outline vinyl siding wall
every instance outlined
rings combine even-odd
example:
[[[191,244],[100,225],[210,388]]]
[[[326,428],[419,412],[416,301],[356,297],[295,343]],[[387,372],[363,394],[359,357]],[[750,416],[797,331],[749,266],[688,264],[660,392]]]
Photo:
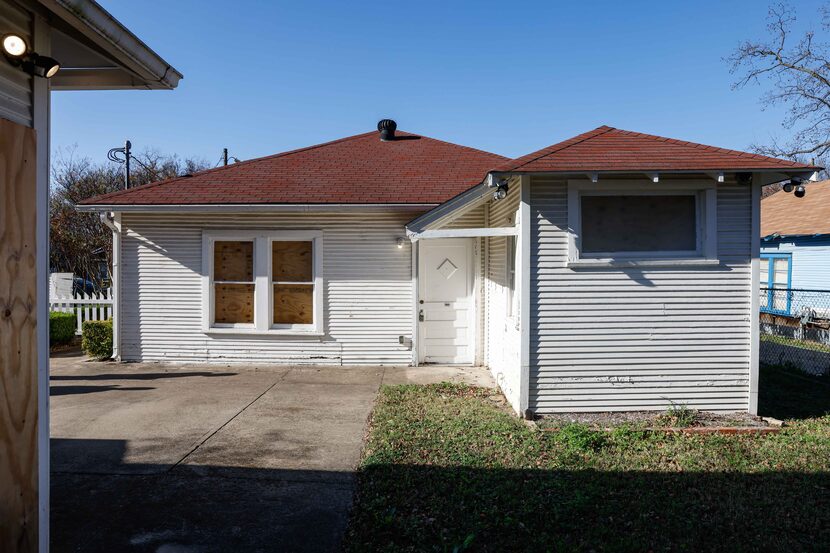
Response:
[[[33,78],[20,69],[3,60],[0,64],[0,117],[28,127],[33,127]],[[11,2],[1,2],[0,7],[0,28],[3,34],[11,32],[20,34],[30,46],[34,44],[32,31],[33,21],[31,13]]]
[[[486,273],[485,284],[487,301],[486,308],[486,364],[506,397],[515,410],[520,411],[521,360],[520,355],[521,338],[519,324],[519,279],[517,274],[514,294],[516,307],[512,317],[508,317],[507,237],[493,237],[486,239]],[[488,200],[488,227],[516,226],[521,194],[520,181],[512,178],[507,198],[500,201]]]
[[[404,225],[418,214],[411,213],[309,214],[123,214],[121,298],[122,359],[126,361],[199,361],[265,363],[368,364],[409,365],[413,359],[410,347],[399,344],[399,336],[412,338],[413,298],[410,242],[406,241],[402,249],[397,247],[396,238],[405,236]],[[239,334],[230,335],[206,334],[202,329],[202,231],[209,229],[319,229],[323,231],[323,256],[325,337],[303,337]]]
[[[761,241],[761,253],[792,253],[792,267],[791,288],[830,290],[830,236],[822,236],[820,237],[806,237],[775,240],[767,242]],[[766,280],[766,275],[761,275],[762,285]]]
[[[719,185],[717,195],[718,254],[721,264],[715,267],[614,269],[568,269],[568,222],[567,181],[538,176],[531,179],[532,248],[530,358],[529,407],[539,413],[589,411],[664,409],[673,403],[709,410],[745,410],[749,407],[751,276],[751,188],[731,183]]]

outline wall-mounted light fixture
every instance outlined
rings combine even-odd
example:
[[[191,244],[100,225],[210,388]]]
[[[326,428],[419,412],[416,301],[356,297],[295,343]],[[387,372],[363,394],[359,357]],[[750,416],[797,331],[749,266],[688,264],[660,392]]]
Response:
[[[506,198],[509,189],[508,180],[506,179],[501,179],[489,186],[497,188],[493,194],[493,199],[496,201],[502,200]]]
[[[399,249],[401,249],[403,248],[405,243],[405,239],[402,237],[398,237],[396,241],[396,244]]]
[[[48,79],[54,76],[60,70],[60,65],[58,61],[50,57],[40,55],[29,49],[28,45],[23,37],[15,33],[6,33],[0,41],[3,53],[12,65],[19,67],[28,74]]]
[[[788,193],[793,192],[796,197],[801,198],[806,195],[806,189],[803,183],[803,179],[795,177],[789,181],[785,183],[782,188],[784,192]]]

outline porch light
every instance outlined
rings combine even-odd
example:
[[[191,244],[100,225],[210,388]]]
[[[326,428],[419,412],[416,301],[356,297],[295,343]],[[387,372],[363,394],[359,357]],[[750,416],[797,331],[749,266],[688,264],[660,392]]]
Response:
[[[23,69],[33,75],[49,79],[55,75],[61,67],[58,61],[50,57],[34,54],[31,60],[28,60],[22,64]]]
[[[782,188],[784,192],[789,193],[794,191],[794,195],[798,198],[803,198],[806,194],[806,189],[803,183],[803,179],[795,177],[789,181],[785,183]]]
[[[398,249],[402,249],[404,247],[405,239],[402,237],[398,237],[396,241],[396,244]]]
[[[5,34],[2,39],[2,46],[4,53],[8,56],[15,58],[19,58],[27,52],[28,48],[25,40],[19,35],[12,33]]]
[[[1,41],[3,53],[12,65],[20,68],[30,75],[49,79],[55,75],[60,69],[60,63],[53,58],[40,55],[30,50],[24,38],[18,34],[12,33],[8,33],[3,36]]]
[[[493,200],[497,201],[505,199],[507,195],[509,187],[507,179],[500,179],[497,185],[496,190],[493,195]]]

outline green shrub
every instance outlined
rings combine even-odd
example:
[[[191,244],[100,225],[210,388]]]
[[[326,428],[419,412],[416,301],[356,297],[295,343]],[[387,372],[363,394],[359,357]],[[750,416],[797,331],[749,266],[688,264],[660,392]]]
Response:
[[[57,312],[50,312],[49,327],[49,338],[50,346],[61,345],[71,342],[75,335],[76,327],[76,315],[73,313]]]
[[[113,339],[113,329],[111,319],[104,321],[85,321],[82,326],[82,349],[91,357],[97,359],[107,359],[112,357]]]
[[[663,413],[657,417],[656,422],[657,426],[674,427],[680,428],[683,427],[690,427],[696,424],[698,417],[697,411],[690,408],[684,404],[676,404],[672,403],[670,407]]]
[[[561,428],[554,436],[555,440],[564,446],[568,449],[576,451],[597,451],[603,448],[606,442],[606,435],[601,431],[592,430],[585,425],[577,423],[572,423]]]

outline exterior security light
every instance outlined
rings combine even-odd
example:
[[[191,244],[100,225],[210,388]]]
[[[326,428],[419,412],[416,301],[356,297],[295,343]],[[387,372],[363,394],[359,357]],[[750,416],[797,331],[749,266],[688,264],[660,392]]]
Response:
[[[3,52],[8,56],[18,58],[26,54],[28,47],[24,39],[19,35],[12,33],[10,33],[3,36],[2,43]]]
[[[800,198],[804,197],[806,194],[806,188],[801,184],[799,184],[795,189],[794,193],[795,197]]]
[[[399,249],[402,249],[404,245],[405,241],[406,240],[402,237],[398,237],[396,241],[396,244]]]
[[[51,78],[57,73],[60,68],[59,62],[51,57],[41,56],[34,54],[31,60],[25,61],[22,65],[23,69],[32,75],[45,78]]]
[[[783,185],[783,188],[784,192],[789,193],[793,191],[794,187],[792,181],[789,181]]]
[[[53,58],[47,56],[43,56],[29,50],[28,46],[24,39],[19,35],[13,33],[9,33],[2,36],[1,44],[3,52],[11,65],[18,67],[30,75],[49,79],[55,75],[60,69],[60,65],[58,61]]]
[[[495,201],[503,200],[507,195],[507,189],[502,187],[500,187],[494,192],[493,197]]]

